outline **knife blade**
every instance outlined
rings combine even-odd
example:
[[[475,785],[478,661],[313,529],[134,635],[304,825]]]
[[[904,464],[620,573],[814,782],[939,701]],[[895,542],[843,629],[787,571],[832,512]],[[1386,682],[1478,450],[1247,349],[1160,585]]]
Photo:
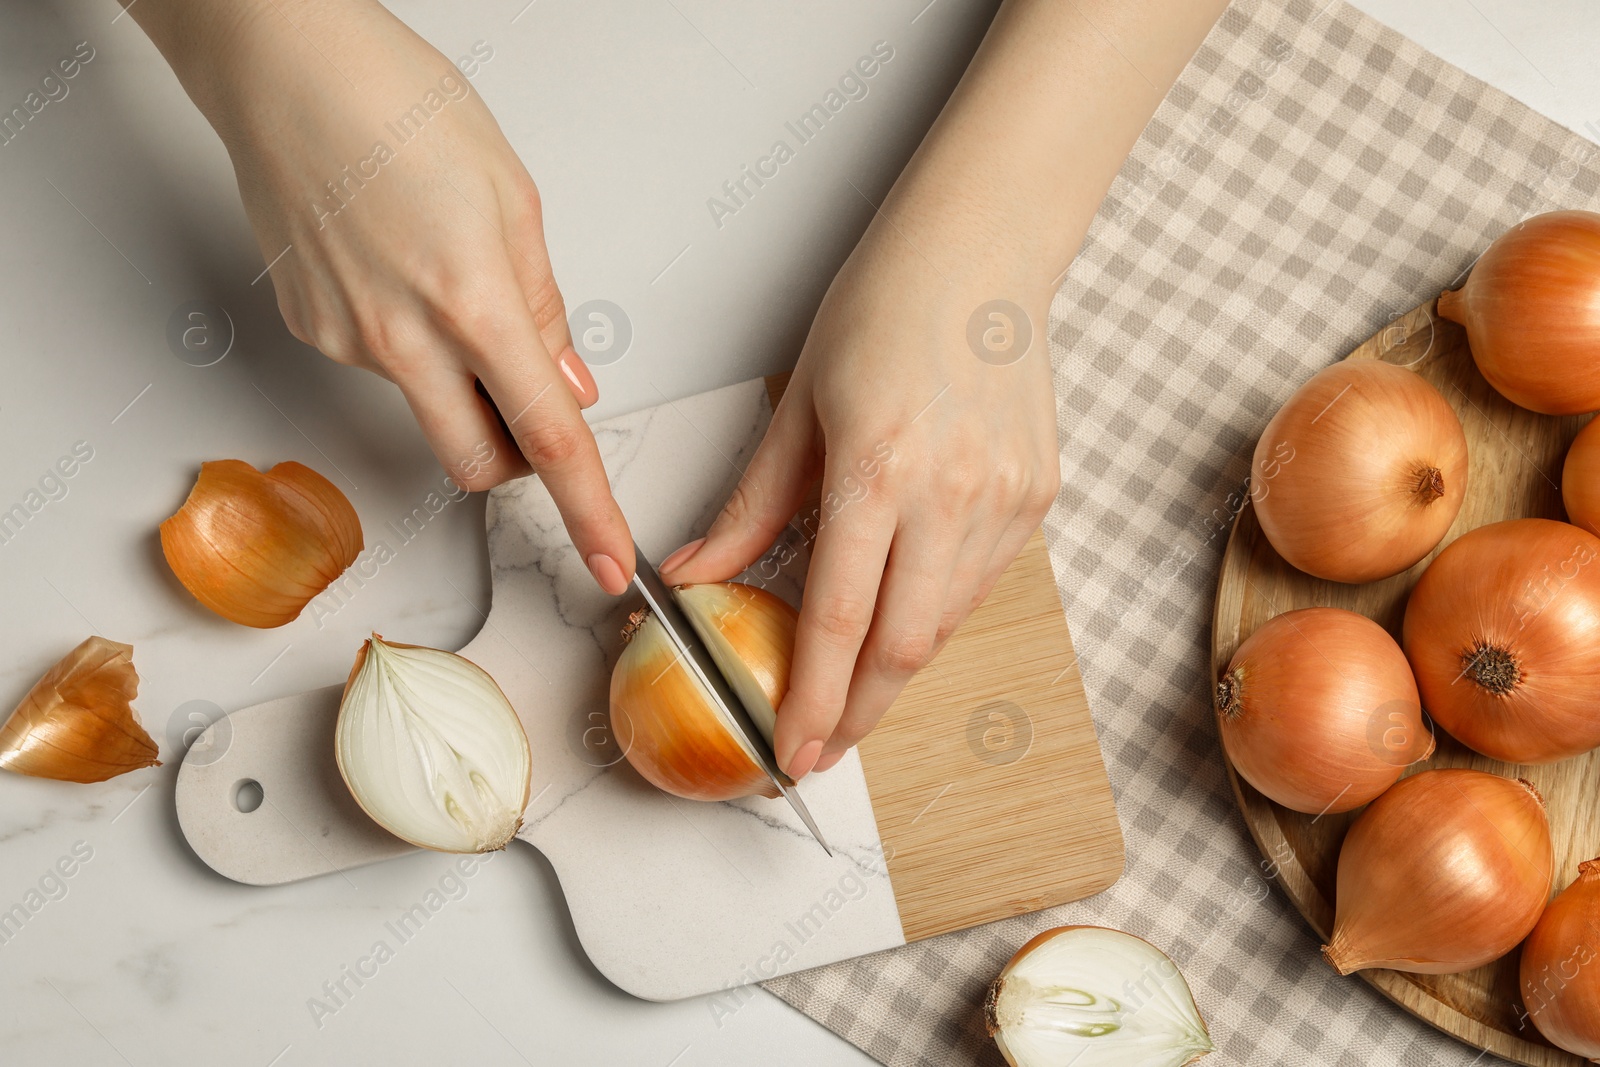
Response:
[[[755,725],[743,703],[729,685],[701,638],[676,604],[674,595],[655,569],[642,549],[635,542],[636,568],[634,583],[660,621],[687,669],[702,682],[712,697],[741,732],[756,756],[759,764],[827,854],[832,853],[805,804],[795,788],[778,769],[770,744]]]

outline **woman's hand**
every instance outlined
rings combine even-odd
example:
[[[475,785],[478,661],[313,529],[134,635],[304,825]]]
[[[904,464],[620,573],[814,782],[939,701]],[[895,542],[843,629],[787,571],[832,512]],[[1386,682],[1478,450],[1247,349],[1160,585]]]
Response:
[[[1225,0],[1006,0],[964,78],[827,295],[770,428],[737,490],[701,544],[685,546],[662,566],[679,583],[728,579],[759,557],[799,508],[820,474],[824,507],[805,591],[788,694],[779,710],[774,745],[779,764],[793,777],[828,768],[873,727],[912,674],[927,662],[1020,550],[1054,499],[1060,475],[1045,325],[1049,302],[1120,165],[1172,82],[1225,6]]]
[[[1023,296],[1026,285],[1003,264],[963,255],[948,241],[916,249],[891,226],[874,227],[829,289],[765,439],[703,543],[688,546],[663,563],[664,576],[675,584],[727,579],[759,559],[798,512],[820,475],[823,507],[801,525],[815,535],[788,692],[780,710],[774,744],[777,761],[793,778],[830,767],[873,728],[903,687],[984,597],[1039,524],[1057,494],[1059,469],[1050,363],[1042,330],[1047,298]],[[977,348],[969,344],[969,322],[977,317]],[[983,308],[995,300],[1013,300],[1010,310]]]
[[[448,60],[373,0],[142,0],[128,9],[161,49],[230,152],[246,209],[291,332],[338,362],[365,367],[397,384],[441,463],[462,487],[479,491],[534,470],[548,488],[578,549],[603,589],[620,594],[633,570],[632,541],[580,408],[598,398],[594,380],[574,349],[544,240],[538,190],[467,78]]]

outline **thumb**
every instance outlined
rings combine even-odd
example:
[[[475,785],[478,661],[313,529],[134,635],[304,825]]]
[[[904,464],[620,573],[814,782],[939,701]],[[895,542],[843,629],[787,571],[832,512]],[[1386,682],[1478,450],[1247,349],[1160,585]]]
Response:
[[[806,395],[797,391],[786,394],[755,454],[730,497],[702,540],[685,546],[667,558],[662,567],[663,578],[675,585],[727,580],[750,566],[772,545],[803,504],[821,469],[820,430]]]

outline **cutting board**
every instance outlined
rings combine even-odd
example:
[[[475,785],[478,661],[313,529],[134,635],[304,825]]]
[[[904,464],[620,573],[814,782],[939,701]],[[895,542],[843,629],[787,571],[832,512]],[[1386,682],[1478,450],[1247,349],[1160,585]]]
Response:
[[[1429,562],[1457,536],[1485,524],[1516,517],[1565,518],[1559,487],[1563,459],[1572,439],[1588,417],[1546,417],[1518,407],[1501,397],[1475,369],[1463,328],[1437,317],[1433,300],[1404,315],[1350,354],[1348,360],[1380,359],[1411,369],[1433,384],[1458,413],[1469,447],[1469,484],[1462,510],[1437,550],[1409,570],[1386,580],[1357,586],[1318,580],[1292,568],[1270,547],[1248,502],[1240,513],[1224,554],[1215,608],[1212,648],[1213,677],[1220,678],[1238,645],[1265,621],[1280,613],[1308,606],[1333,606],[1359,612],[1385,626],[1398,641],[1407,595]],[[1458,975],[1417,975],[1385,970],[1359,971],[1362,978],[1420,1018],[1474,1046],[1528,1067],[1578,1067],[1586,1061],[1551,1047],[1523,1017],[1518,980],[1518,952],[1499,961]],[[1318,817],[1296,813],[1271,802],[1228,766],[1228,772],[1240,808],[1269,870],[1320,938],[1328,939],[1334,914],[1337,855],[1346,831],[1359,812]],[[1438,750],[1425,767],[1470,767],[1532,781],[1548,803],[1556,862],[1556,889],[1565,888],[1576,876],[1578,863],[1600,855],[1600,751],[1546,766],[1510,765],[1472,752],[1442,731],[1437,731]]]
[[[725,804],[698,804],[659,793],[631,770],[608,732],[607,689],[623,626],[638,597],[608,598],[595,587],[541,485],[530,477],[492,490],[487,521],[493,604],[480,633],[460,652],[495,676],[526,726],[534,756],[532,797],[519,838],[542,851],[559,876],[581,942],[597,968],[618,986],[644,999],[675,999],[756,981],[1092,895],[1116,881],[1124,863],[1120,830],[1042,535],[1036,533],[990,595],[895,703],[877,730],[837,767],[804,780],[799,789],[835,852],[829,858],[783,802],[752,798]],[[335,767],[333,738],[341,684],[238,710],[210,727],[192,746],[179,772],[175,800],[182,830],[199,857],[229,879],[265,886],[346,870],[415,851],[378,827],[354,804]],[[615,493],[642,548],[656,560],[706,529],[755,450],[785,381],[781,378],[757,380],[609,420],[594,427]],[[818,512],[813,501],[749,577],[797,604]],[[258,784],[262,803],[246,812],[237,801],[244,783]]]

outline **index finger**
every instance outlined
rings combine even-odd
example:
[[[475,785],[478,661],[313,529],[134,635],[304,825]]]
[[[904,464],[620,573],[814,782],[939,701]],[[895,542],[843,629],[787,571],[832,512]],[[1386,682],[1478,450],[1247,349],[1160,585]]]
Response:
[[[503,417],[515,443],[552,496],[578,552],[602,589],[615,596],[625,591],[634,571],[633,543],[628,526],[614,498],[593,434],[581,414],[577,401],[546,350],[530,313],[518,296],[500,303],[498,316],[474,325],[464,341],[469,366],[484,384]]]
[[[801,607],[788,692],[779,708],[773,746],[777,762],[794,779],[810,772],[841,717],[859,653],[871,623],[895,526],[892,512],[868,499],[848,504],[821,527],[812,556]]]

